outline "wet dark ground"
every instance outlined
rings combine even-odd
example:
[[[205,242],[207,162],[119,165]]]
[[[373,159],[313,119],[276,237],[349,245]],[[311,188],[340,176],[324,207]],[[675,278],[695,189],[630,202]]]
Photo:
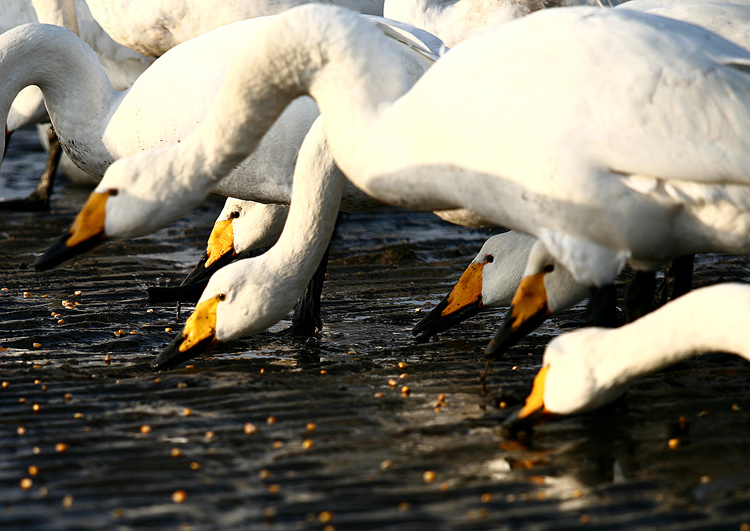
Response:
[[[155,376],[148,370],[151,359],[180,329],[174,306],[148,306],[144,287],[180,281],[198,257],[222,201],[214,198],[183,221],[154,235],[126,242],[111,242],[84,257],[46,273],[35,273],[28,264],[68,226],[89,192],[63,183],[55,194],[51,213],[0,213],[0,530],[134,529],[415,530],[534,529],[750,529],[750,364],[738,358],[710,354],[640,380],[616,408],[543,426],[525,441],[506,440],[498,426],[529,390],[546,342],[581,312],[580,308],[557,318],[497,363],[490,377],[491,396],[484,396],[476,379],[483,366],[482,349],[499,317],[482,315],[429,344],[415,345],[409,329],[446,293],[488,234],[452,227],[428,215],[390,210],[350,217],[340,226],[323,300],[325,328],[319,339],[304,343],[267,333],[252,339],[229,343],[188,367]],[[31,190],[44,161],[29,133],[12,145],[0,175],[1,196],[19,196]],[[694,286],[750,277],[745,258],[701,256]],[[183,305],[182,320],[192,308]]]

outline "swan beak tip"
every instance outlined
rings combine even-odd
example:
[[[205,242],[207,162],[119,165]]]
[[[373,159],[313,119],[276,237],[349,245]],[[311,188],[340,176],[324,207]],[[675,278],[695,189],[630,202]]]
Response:
[[[516,437],[519,433],[524,432],[530,433],[533,426],[551,418],[555,416],[546,406],[544,400],[544,395],[547,377],[549,369],[549,365],[544,365],[535,378],[532,390],[527,398],[524,406],[515,412],[503,423],[502,428],[506,435],[512,437]]]
[[[412,333],[419,343],[428,341],[431,337],[452,327],[472,317],[485,308],[482,298],[482,274],[484,263],[480,264],[472,263],[467,269],[449,294],[421,320],[413,328]]]
[[[198,303],[193,313],[187,320],[183,332],[176,337],[169,346],[162,351],[151,363],[151,371],[169,370],[205,352],[218,342],[216,335],[216,315],[218,303],[223,299],[220,295]]]
[[[83,253],[98,245],[107,239],[103,231],[97,233],[91,236],[87,239],[74,245],[69,244],[73,234],[69,230],[46,250],[42,255],[37,258],[34,265],[35,271],[40,272],[49,270],[59,265],[65,261],[73,257]]]
[[[185,362],[201,354],[218,342],[214,336],[210,336],[195,344],[186,349],[183,344],[186,338],[181,333],[151,362],[150,367],[153,372],[159,372],[173,369]]]
[[[512,347],[541,324],[550,314],[544,282],[544,272],[522,279],[501,327],[485,349],[485,357],[489,360],[494,360],[498,355]]]
[[[107,237],[105,232],[106,204],[109,197],[117,194],[116,188],[103,192],[92,192],[70,228],[65,234],[35,261],[35,271],[44,271],[52,268],[72,257],[87,251],[104,241]]]

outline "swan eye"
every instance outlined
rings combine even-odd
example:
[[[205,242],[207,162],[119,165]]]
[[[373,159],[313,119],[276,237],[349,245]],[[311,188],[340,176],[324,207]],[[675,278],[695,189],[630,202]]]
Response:
[[[549,264],[545,266],[544,265],[543,272],[548,273],[554,271],[554,266],[553,264]]]
[[[222,293],[221,293],[217,295],[217,299],[220,301],[225,301],[226,299],[226,294]]]
[[[230,218],[232,219],[236,219],[240,217],[240,212],[238,211],[234,211],[230,213]]]
[[[118,195],[119,191],[119,190],[115,188],[111,188],[106,192],[110,195],[108,196],[114,196]]]
[[[486,258],[486,263],[492,263],[494,260],[494,256],[490,254]]]

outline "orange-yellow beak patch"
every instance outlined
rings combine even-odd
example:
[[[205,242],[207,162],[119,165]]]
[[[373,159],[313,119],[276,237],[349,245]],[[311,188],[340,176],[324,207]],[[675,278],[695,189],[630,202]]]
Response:
[[[535,377],[532,390],[530,394],[527,398],[525,404],[518,414],[518,419],[523,419],[539,411],[548,412],[545,407],[544,402],[544,394],[547,374],[549,366],[545,364]]]
[[[547,302],[547,296],[544,281],[545,272],[541,272],[522,279],[511,302],[511,316],[513,319],[512,329],[517,329],[524,323],[541,312],[549,313]]]
[[[449,315],[469,305],[481,300],[482,292],[482,279],[484,264],[472,263],[464,272],[455,286],[448,296],[448,304],[441,313],[441,316]],[[479,307],[483,307],[480,301]]]
[[[232,256],[235,256],[233,227],[232,220],[227,220],[216,222],[209,237],[207,247],[207,254],[208,258],[203,266],[207,268],[220,258],[228,253],[232,253]]]
[[[116,194],[116,190],[111,190],[101,193],[95,192],[90,195],[82,210],[75,219],[71,227],[69,236],[66,243],[67,247],[74,247],[79,244],[88,240],[97,235],[104,234],[104,230],[106,214],[106,202],[109,197]]]
[[[210,339],[215,342],[217,315],[217,307],[220,300],[219,295],[198,304],[192,314],[187,320],[182,335],[183,340],[179,347],[179,352],[184,352],[194,347],[205,340]]]

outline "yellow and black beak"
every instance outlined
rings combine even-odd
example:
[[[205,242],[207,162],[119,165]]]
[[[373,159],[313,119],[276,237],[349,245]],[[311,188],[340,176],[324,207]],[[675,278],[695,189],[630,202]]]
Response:
[[[412,332],[416,337],[417,342],[425,342],[431,337],[450,328],[479,313],[485,306],[482,301],[482,277],[485,263],[474,263],[470,264],[450,293],[426,316],[415,326]]]
[[[104,230],[106,214],[106,203],[109,196],[116,195],[117,191],[113,189],[106,192],[95,192],[91,194],[69,230],[54,244],[47,249],[35,262],[35,270],[40,271],[48,270],[77,255],[84,253],[102,242],[107,238]]]
[[[216,338],[217,306],[224,299],[224,295],[219,295],[198,304],[186,323],[182,333],[151,362],[151,370],[156,371],[169,370],[192,358],[205,352],[218,342]]]
[[[525,405],[508,418],[503,424],[503,430],[510,435],[515,435],[522,431],[529,431],[531,427],[548,419],[555,415],[546,408],[544,402],[544,394],[549,366],[545,364],[535,377],[532,390],[526,401]]]
[[[198,283],[205,282],[219,269],[230,263],[237,255],[234,246],[234,237],[232,219],[216,222],[209,237],[206,250],[198,263],[194,268],[182,282],[181,286],[187,286]]]
[[[503,323],[501,327],[485,349],[485,355],[489,361],[494,360],[501,353],[512,347],[537,327],[550,315],[544,281],[545,271],[523,278],[517,289]]]

